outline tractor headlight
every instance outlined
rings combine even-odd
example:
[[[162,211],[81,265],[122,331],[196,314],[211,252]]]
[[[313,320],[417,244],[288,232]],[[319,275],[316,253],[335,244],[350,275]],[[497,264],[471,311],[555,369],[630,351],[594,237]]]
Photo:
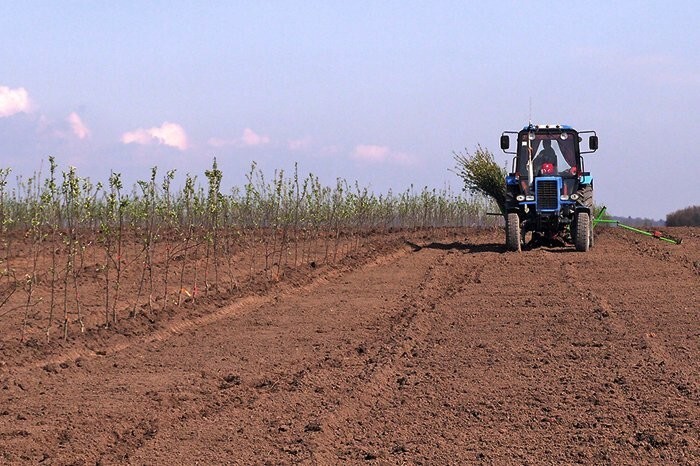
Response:
[[[561,201],[568,201],[570,197],[568,196],[570,195],[563,194],[565,195],[561,195],[560,198]]]
[[[534,201],[535,199],[535,197],[533,195],[529,195],[525,197],[525,200],[530,201]]]
[[[574,193],[575,194],[571,194],[570,197],[571,200],[575,201],[579,199],[579,195]]]
[[[525,200],[525,196],[521,194],[519,195],[517,195],[516,198],[517,201],[521,202]]]

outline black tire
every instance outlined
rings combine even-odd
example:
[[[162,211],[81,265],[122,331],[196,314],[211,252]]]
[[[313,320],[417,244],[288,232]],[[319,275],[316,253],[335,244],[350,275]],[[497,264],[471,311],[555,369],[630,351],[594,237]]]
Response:
[[[590,212],[589,217],[589,221],[591,220],[594,208],[593,184],[581,186],[577,193],[579,196],[579,204],[589,209]],[[589,228],[589,236],[588,243],[589,241],[588,249],[592,248],[594,244],[594,235],[592,225],[592,223]],[[573,240],[575,244],[578,244],[576,238],[579,227],[574,219],[574,226],[571,231]]]
[[[578,199],[579,204],[591,210],[592,211],[594,202],[593,197],[593,189],[592,185],[585,185],[580,188],[577,193],[579,196],[579,201]]]
[[[508,213],[506,220],[506,246],[508,250],[514,251],[521,252],[521,234],[520,221],[519,217],[517,213]]]
[[[575,246],[577,251],[582,252],[588,252],[591,244],[591,223],[589,214],[585,212],[576,212],[576,225]]]

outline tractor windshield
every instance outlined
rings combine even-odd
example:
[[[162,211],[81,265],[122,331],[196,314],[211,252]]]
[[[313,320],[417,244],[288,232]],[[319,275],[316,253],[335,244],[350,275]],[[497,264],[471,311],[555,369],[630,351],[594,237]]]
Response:
[[[527,180],[530,185],[536,176],[560,176],[564,178],[573,178],[577,177],[576,136],[574,132],[552,132],[542,133],[522,131],[519,135],[517,161],[517,169],[521,180]]]

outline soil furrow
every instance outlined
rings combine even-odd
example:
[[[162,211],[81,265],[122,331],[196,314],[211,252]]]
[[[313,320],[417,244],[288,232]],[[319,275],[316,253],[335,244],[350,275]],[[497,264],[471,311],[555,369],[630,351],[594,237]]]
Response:
[[[600,234],[590,254],[575,253],[572,248],[535,248],[519,254],[504,252],[501,232],[467,230],[441,242],[434,238],[361,257],[346,267],[313,270],[306,276],[220,309],[211,307],[147,333],[91,343],[93,350],[71,349],[52,359],[37,355],[6,362],[0,373],[0,461],[4,464],[640,464],[698,464],[700,460],[700,405],[698,392],[700,344],[697,275],[678,260],[698,258],[700,240],[689,234],[681,247],[654,244],[669,260],[638,253],[637,245],[616,229]]]

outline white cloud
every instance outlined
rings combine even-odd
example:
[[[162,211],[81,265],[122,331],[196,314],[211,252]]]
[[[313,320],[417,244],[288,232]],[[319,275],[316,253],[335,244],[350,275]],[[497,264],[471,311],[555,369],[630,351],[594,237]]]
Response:
[[[251,128],[245,128],[241,137],[236,139],[211,138],[207,141],[210,146],[219,148],[227,146],[246,147],[252,147],[264,145],[270,143],[271,140],[268,136],[256,134]]]
[[[180,150],[185,150],[188,146],[187,136],[181,125],[175,123],[165,122],[159,127],[155,127],[148,129],[139,128],[133,131],[124,133],[121,138],[122,143],[127,144],[134,143],[144,145],[156,143],[176,148]]]
[[[312,138],[308,137],[297,139],[289,140],[287,144],[288,149],[292,151],[301,151],[309,148],[312,143]]]
[[[80,117],[76,112],[72,112],[68,117],[68,122],[69,122],[74,135],[80,139],[84,139],[90,136],[90,131],[87,127],[83,122]]]
[[[270,138],[267,136],[260,135],[256,133],[250,128],[245,128],[243,134],[240,141],[245,146],[257,146],[266,144],[270,142]]]
[[[65,121],[56,121],[44,114],[40,114],[35,121],[36,125],[36,131],[38,135],[51,139],[56,139],[67,140],[71,138],[72,131],[69,129],[70,123],[70,117],[65,119]]]
[[[375,163],[385,161],[390,153],[389,148],[385,146],[371,145],[357,145],[352,154],[354,159]]]
[[[152,137],[147,130],[143,129],[138,129],[133,131],[124,133],[121,138],[122,143],[126,144],[135,143],[144,145],[149,144],[154,141]]]
[[[0,86],[0,117],[8,117],[21,112],[28,113],[31,109],[31,103],[27,91],[23,88],[11,89],[5,86]]]
[[[401,165],[408,166],[415,165],[417,162],[416,158],[411,155],[405,153],[399,152],[392,152],[390,156],[390,160],[394,163]]]
[[[152,128],[149,133],[162,144],[177,148],[184,151],[188,146],[187,136],[183,128],[178,124],[165,122],[160,128]]]
[[[415,163],[414,158],[407,154],[400,152],[394,151],[387,146],[371,145],[357,145],[351,154],[352,158],[359,161],[373,164],[382,163],[390,163],[402,165],[411,165]]]

